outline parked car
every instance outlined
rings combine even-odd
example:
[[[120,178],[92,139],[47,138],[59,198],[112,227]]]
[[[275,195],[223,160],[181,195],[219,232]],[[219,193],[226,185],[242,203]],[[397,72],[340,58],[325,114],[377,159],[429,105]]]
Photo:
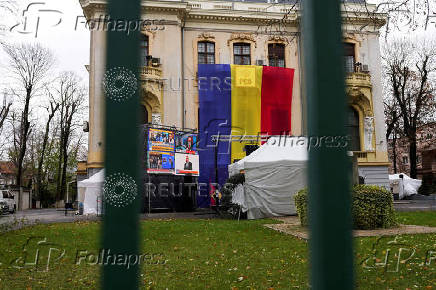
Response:
[[[15,213],[16,209],[16,203],[13,194],[11,193],[7,190],[0,190],[0,202],[4,202],[7,204],[9,213]]]
[[[0,215],[3,214],[7,213],[9,212],[9,208],[8,204],[4,201],[0,201]]]

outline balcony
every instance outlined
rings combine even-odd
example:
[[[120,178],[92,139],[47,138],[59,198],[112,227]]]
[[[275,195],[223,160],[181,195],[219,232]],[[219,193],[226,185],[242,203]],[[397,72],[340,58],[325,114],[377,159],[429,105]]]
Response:
[[[353,153],[356,157],[357,155],[358,163],[364,165],[361,163],[375,162],[377,161],[376,156],[376,152],[372,151],[353,151]]]
[[[161,68],[153,66],[142,66],[144,67],[140,67],[140,80],[146,81],[144,80],[151,81],[160,81],[162,78],[162,72]]]
[[[347,73],[345,78],[346,84],[347,86],[356,87],[363,87],[370,88],[372,87],[370,74],[365,72],[353,72],[351,73]]]

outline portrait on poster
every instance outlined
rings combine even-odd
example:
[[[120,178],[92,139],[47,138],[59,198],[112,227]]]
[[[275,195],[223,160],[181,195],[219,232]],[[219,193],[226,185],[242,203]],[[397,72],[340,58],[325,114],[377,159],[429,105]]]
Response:
[[[199,174],[199,155],[191,154],[175,153],[175,174],[178,175],[189,175],[198,176]]]

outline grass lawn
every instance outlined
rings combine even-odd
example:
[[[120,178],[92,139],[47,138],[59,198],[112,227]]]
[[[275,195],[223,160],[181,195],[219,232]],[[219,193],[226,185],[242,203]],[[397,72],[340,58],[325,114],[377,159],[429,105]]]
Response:
[[[398,222],[402,224],[409,224],[422,225],[436,227],[436,215],[434,211],[424,211],[420,212],[404,212],[398,213]]]
[[[307,242],[264,228],[263,224],[276,222],[271,220],[244,221],[218,220],[158,220],[142,222],[142,254],[148,254],[146,262],[141,266],[140,286],[144,289],[233,289],[272,289],[308,288],[308,255]],[[93,259],[76,264],[78,257],[83,257],[85,252],[98,256],[99,242],[99,222],[38,225],[0,235],[0,289],[11,289],[66,288],[73,289],[97,288],[99,284],[99,265],[92,265]],[[356,282],[359,289],[436,289],[436,234],[422,234],[379,238],[355,238]],[[436,212],[417,212],[413,213],[399,213],[400,222],[435,226]],[[36,248],[40,249],[40,260],[33,266]],[[50,262],[47,267],[47,259],[50,247],[52,248]]]

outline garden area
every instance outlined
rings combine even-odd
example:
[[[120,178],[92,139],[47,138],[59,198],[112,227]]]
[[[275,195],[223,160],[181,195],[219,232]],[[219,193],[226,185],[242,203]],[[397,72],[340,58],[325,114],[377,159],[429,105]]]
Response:
[[[141,222],[143,262],[140,267],[140,289],[274,289],[309,288],[308,269],[308,240],[301,239],[266,228],[265,224],[282,223],[274,219],[238,221],[217,219],[205,220],[146,220]],[[98,288],[100,273],[99,258],[100,222],[77,222],[30,226],[19,230],[6,232],[0,235],[0,289],[6,289],[72,289]],[[354,238],[356,285],[358,289],[434,289],[436,284],[436,233],[392,236]],[[397,213],[398,223],[428,226],[435,226],[436,212]]]

